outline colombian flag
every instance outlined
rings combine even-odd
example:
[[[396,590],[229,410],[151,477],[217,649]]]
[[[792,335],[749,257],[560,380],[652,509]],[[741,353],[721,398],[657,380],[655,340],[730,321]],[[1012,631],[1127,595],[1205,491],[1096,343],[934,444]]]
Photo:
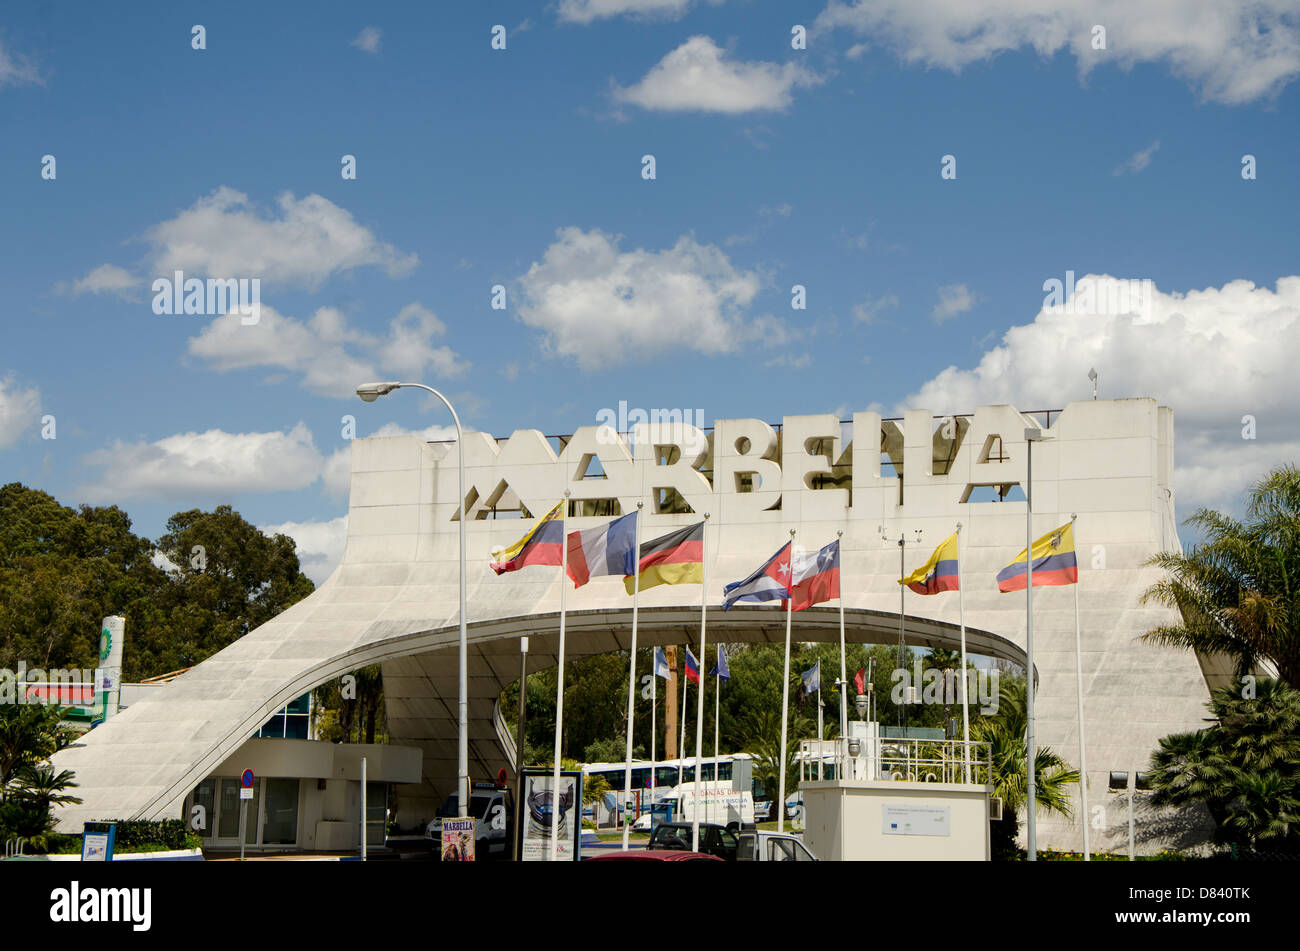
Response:
[[[1066,524],[1041,537],[1033,543],[1033,586],[1051,586],[1078,583],[1078,572],[1071,521]],[[1015,559],[998,573],[997,581],[1000,592],[1024,590],[1026,586],[1026,553],[1023,549]]]
[[[941,543],[923,566],[899,581],[918,594],[927,595],[958,589],[959,585],[958,564],[958,535],[954,533]]]
[[[640,550],[639,570],[640,574],[640,589],[644,590],[663,584],[683,584],[702,583],[703,535],[704,523],[699,522],[642,544]],[[632,575],[627,575],[624,580],[627,593],[632,595],[636,583]]]
[[[496,550],[492,553],[495,559],[490,566],[497,575],[532,565],[561,565],[563,556],[562,546],[564,542],[562,511],[565,502],[561,501],[522,538],[509,548]]]

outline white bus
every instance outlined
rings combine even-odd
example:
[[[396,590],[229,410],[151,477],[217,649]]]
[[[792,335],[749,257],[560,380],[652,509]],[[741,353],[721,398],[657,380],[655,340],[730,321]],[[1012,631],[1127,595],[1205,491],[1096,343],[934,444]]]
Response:
[[[692,756],[681,759],[663,760],[653,763],[648,760],[632,760],[632,793],[629,797],[624,787],[626,762],[585,764],[582,768],[584,780],[597,775],[603,777],[611,790],[603,809],[599,808],[595,817],[598,823],[609,822],[609,813],[623,810],[626,802],[631,798],[636,815],[648,813],[653,805],[663,800],[678,783],[694,783],[696,761]],[[739,776],[748,783],[752,801],[752,756],[744,752],[715,757],[707,756],[702,758],[703,781],[729,783]]]

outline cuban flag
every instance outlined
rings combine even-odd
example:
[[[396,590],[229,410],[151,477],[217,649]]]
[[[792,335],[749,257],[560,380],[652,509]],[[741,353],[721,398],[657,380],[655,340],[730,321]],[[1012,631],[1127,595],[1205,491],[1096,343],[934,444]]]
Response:
[[[671,671],[662,648],[656,647],[654,651],[653,673],[657,676],[666,679],[671,679]]]
[[[791,610],[797,611],[808,608],[815,604],[840,597],[840,548],[838,539],[814,552],[799,548],[795,550],[792,561],[793,586],[791,596]]]
[[[729,665],[726,651],[720,646],[718,649],[718,661],[710,672],[710,676],[716,676],[722,679],[730,679]]]
[[[633,512],[595,528],[570,533],[567,537],[568,557],[568,573],[577,588],[584,585],[593,577],[609,575],[632,575],[635,565],[635,542],[637,513]]]
[[[788,543],[743,581],[727,584],[724,588],[723,609],[727,610],[734,604],[741,601],[762,602],[777,599],[788,599],[790,595],[791,560],[792,544]]]
[[[818,660],[813,668],[801,674],[805,692],[805,696],[820,691],[820,660]]]
[[[689,646],[686,649],[686,676],[689,681],[698,684],[700,683],[699,668],[698,662],[691,652]]]

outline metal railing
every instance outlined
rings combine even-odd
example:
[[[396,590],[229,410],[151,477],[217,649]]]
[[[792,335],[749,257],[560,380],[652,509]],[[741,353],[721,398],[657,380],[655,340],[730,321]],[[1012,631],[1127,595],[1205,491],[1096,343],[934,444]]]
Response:
[[[993,782],[990,743],[977,741],[914,739],[881,739],[879,747],[880,779],[910,782],[970,783],[990,786]],[[969,763],[969,779],[966,778]]]

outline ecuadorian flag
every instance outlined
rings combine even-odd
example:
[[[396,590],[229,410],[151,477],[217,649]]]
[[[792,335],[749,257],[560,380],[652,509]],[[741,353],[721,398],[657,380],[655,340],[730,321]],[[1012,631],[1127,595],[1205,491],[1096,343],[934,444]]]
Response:
[[[558,566],[562,564],[564,540],[562,514],[563,501],[561,501],[522,538],[509,548],[496,550],[492,553],[495,560],[489,566],[498,575],[532,565],[549,565]]]
[[[701,522],[641,544],[639,566],[641,591],[663,584],[702,584],[703,532],[705,523]],[[629,575],[624,578],[627,593],[632,595],[636,583],[635,578]]]
[[[937,547],[929,559],[923,566],[899,581],[918,594],[927,595],[958,589],[959,585],[958,562],[958,535],[954,533]]]
[[[1033,586],[1052,586],[1078,583],[1078,572],[1071,521],[1041,537],[1033,543]],[[1024,590],[1026,586],[1026,553],[1023,549],[1016,558],[998,573],[997,581],[1000,592]]]

